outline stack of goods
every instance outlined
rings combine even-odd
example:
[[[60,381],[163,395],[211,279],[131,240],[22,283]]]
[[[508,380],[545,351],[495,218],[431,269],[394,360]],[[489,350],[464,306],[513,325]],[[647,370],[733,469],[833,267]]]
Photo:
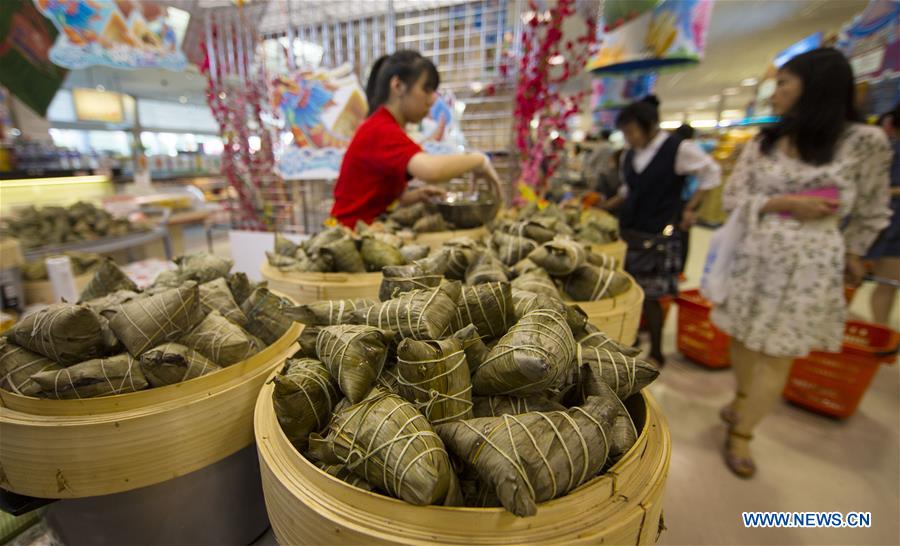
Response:
[[[254,355],[283,335],[293,322],[283,314],[288,302],[273,295],[264,286],[254,287],[243,273],[229,274],[233,262],[206,254],[198,254],[179,258],[177,269],[160,274],[151,286],[142,291],[110,260],[102,260],[77,304],[64,303],[52,305],[26,316],[0,339],[0,388],[22,395],[56,399],[85,398],[126,393],[178,383],[233,365]]]
[[[377,272],[386,267],[401,266],[428,255],[429,246],[405,243],[403,238],[386,230],[381,226],[366,226],[362,223],[355,232],[343,227],[329,228],[298,244],[292,242],[280,234],[275,234],[275,243],[273,251],[267,253],[268,263],[283,273],[322,273],[333,272],[354,273]]]
[[[395,230],[409,229],[414,233],[428,233],[446,231],[457,229],[454,225],[448,222],[444,218],[433,204],[421,202],[410,206],[396,208],[389,215],[385,224],[388,229]]]
[[[382,301],[358,300],[319,302],[288,309],[289,316],[306,324],[301,340],[301,352],[274,377],[273,404],[282,430],[299,452],[324,471],[361,488],[398,498],[415,505],[501,506],[520,517],[535,515],[538,504],[564,495],[601,474],[622,457],[636,441],[638,433],[622,401],[636,394],[660,373],[653,364],[635,358],[634,349],[616,344],[587,322],[585,315],[555,297],[533,294],[529,298],[515,297],[512,284],[495,276],[505,275],[505,265],[471,241],[457,241],[446,252],[398,268]],[[477,277],[485,282],[467,285],[441,277]]]
[[[14,217],[4,220],[0,233],[18,239],[23,249],[85,241],[91,241],[107,237],[117,237],[148,229],[147,225],[113,217],[110,213],[89,203],[79,202],[69,207],[48,206],[39,209],[32,206],[19,211]]]
[[[101,262],[102,258],[100,255],[92,253],[72,252],[68,252],[64,254],[70,258],[73,274],[76,276],[84,275],[94,269]],[[48,275],[45,261],[43,259],[26,262],[22,268],[22,277],[24,281],[31,282],[45,281],[48,280]]]

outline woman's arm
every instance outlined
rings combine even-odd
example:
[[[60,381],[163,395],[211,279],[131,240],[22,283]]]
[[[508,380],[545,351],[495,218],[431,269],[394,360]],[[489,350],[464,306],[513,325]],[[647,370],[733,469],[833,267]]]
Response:
[[[484,154],[478,152],[446,155],[437,155],[421,152],[414,155],[410,160],[407,167],[408,172],[414,177],[428,183],[443,183],[472,171],[483,172],[491,165],[488,159]]]
[[[853,154],[851,171],[846,175],[857,184],[857,195],[852,207],[844,233],[846,253],[861,256],[865,254],[882,229],[888,225],[891,213],[889,206],[889,176],[892,151],[887,139],[881,131],[867,130],[858,136],[858,142],[850,145],[848,153]]]

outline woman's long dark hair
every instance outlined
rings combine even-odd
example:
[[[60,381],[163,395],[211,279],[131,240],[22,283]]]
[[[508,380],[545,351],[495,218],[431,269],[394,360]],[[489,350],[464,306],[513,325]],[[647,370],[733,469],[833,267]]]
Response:
[[[616,127],[621,128],[628,123],[636,123],[644,133],[649,134],[659,125],[659,107],[660,103],[658,99],[655,95],[650,95],[630,104],[620,111],[616,119]]]
[[[833,159],[837,143],[848,123],[859,121],[855,100],[855,86],[852,68],[842,53],[832,48],[820,48],[796,56],[780,68],[802,79],[802,94],[790,111],[785,113],[779,122],[761,132],[761,150],[767,154],[771,153],[780,137],[789,137],[803,161],[815,165],[827,164]]]
[[[366,92],[370,115],[387,101],[390,95],[390,83],[392,78],[396,76],[409,87],[414,86],[423,73],[428,74],[425,88],[428,92],[436,90],[440,82],[440,77],[437,69],[433,62],[414,50],[402,50],[389,55],[385,55],[376,60],[372,66],[366,88]]]

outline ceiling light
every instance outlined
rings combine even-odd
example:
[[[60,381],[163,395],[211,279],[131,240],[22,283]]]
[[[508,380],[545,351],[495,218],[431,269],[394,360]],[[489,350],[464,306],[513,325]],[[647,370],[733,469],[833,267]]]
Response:
[[[739,89],[734,87],[730,87],[732,88],[727,88],[722,91],[723,96],[724,95],[729,96],[735,95],[739,93]]]
[[[660,128],[665,129],[675,129],[681,126],[683,124],[679,121],[670,120],[668,121],[662,121],[660,124]]]
[[[553,65],[560,65],[564,63],[566,59],[560,54],[558,54],[553,56],[548,59],[548,64]]]
[[[758,81],[756,78],[747,78],[741,81],[741,86],[745,86],[745,87],[757,85]]]
[[[713,128],[718,125],[717,121],[713,119],[704,119],[702,120],[694,120],[690,122],[690,125],[695,128]]]
[[[105,92],[105,86],[101,85],[97,85],[95,89],[99,92]]]

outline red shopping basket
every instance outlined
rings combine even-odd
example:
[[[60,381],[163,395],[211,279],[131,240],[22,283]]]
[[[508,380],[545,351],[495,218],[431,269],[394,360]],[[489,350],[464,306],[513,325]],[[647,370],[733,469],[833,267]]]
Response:
[[[900,333],[883,326],[852,320],[847,322],[842,353],[812,352],[808,357],[795,360],[782,396],[793,403],[821,414],[841,418],[845,418],[853,414],[871,382],[880,364],[890,364],[896,362]]]
[[[730,366],[729,348],[730,340],[729,336],[714,326],[709,319],[712,305],[700,295],[699,290],[694,289],[681,292],[676,301],[679,308],[677,330],[677,348],[684,356],[697,363],[710,368],[724,368]]]

